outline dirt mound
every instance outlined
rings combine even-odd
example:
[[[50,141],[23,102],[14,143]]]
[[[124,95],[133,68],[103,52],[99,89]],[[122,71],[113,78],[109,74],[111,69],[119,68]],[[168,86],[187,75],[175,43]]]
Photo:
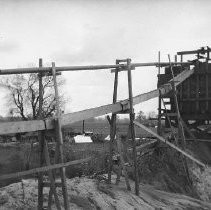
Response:
[[[191,173],[192,171],[193,183],[196,189],[197,194],[199,198],[205,201],[211,201],[211,168],[209,167],[208,167],[203,170],[202,171],[199,167],[195,167],[191,169]]]
[[[204,163],[210,166],[211,166],[211,142],[199,142],[195,141],[188,144],[191,146],[189,146],[191,151],[192,151],[195,156]]]
[[[136,209],[197,209],[211,209],[211,204],[184,195],[178,194],[170,193],[158,190],[157,191],[153,186],[140,184],[140,195],[139,197],[134,194],[134,184],[131,180],[132,192],[126,191],[125,183],[122,178],[119,186],[112,184],[108,186],[105,182],[94,179],[84,178],[76,178],[67,180],[68,193],[70,202],[71,209],[107,209],[117,209],[121,210]],[[15,183],[8,186],[0,189],[0,209],[19,209],[23,208],[36,209],[37,201],[37,181],[33,180],[23,180],[23,182]],[[44,189],[44,201],[46,205],[47,203],[48,189]],[[62,205],[62,193],[60,189],[58,189],[58,194]],[[55,209],[55,206],[52,207]]]

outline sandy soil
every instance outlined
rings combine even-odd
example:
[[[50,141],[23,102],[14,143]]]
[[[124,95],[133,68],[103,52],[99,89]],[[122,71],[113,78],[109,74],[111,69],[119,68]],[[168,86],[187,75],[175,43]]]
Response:
[[[134,194],[134,184],[131,180],[132,192],[128,192],[126,189],[124,180],[122,177],[120,183],[118,186],[114,184],[109,185],[99,178],[95,179],[91,179],[84,177],[80,178],[67,179],[68,192],[70,203],[70,207],[77,210],[82,209],[101,209],[105,210],[109,209],[126,210],[139,209],[143,210],[154,209],[167,209],[207,209],[205,210],[211,209],[211,203],[201,201],[184,195],[165,192],[164,191],[156,190],[153,186],[140,184],[140,193],[139,197]],[[0,189],[0,210],[15,209],[36,209],[37,201],[37,181],[30,179],[15,183]],[[48,189],[44,188],[44,198],[45,204],[47,204],[48,196]],[[57,189],[62,206],[63,205],[61,188]],[[112,183],[115,183],[114,177],[112,177]],[[52,209],[56,209],[54,205]]]

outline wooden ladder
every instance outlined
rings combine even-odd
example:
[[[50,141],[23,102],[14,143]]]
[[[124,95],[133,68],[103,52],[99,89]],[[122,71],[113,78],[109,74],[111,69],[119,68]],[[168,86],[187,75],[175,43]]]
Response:
[[[181,141],[181,145],[183,150],[185,151],[186,149],[186,141],[185,137],[184,128],[188,131],[188,129],[185,125],[184,121],[182,119],[180,114],[177,96],[177,91],[175,83],[176,82],[175,79],[170,58],[170,55],[168,55],[169,62],[170,68],[171,73],[172,77],[171,83],[172,89],[173,98],[175,106],[175,112],[171,113],[169,113],[166,107],[167,104],[169,104],[169,102],[165,102],[163,98],[161,98],[162,101],[165,109],[163,110],[165,111],[164,114],[166,117],[169,123],[171,132],[172,132],[175,142],[175,143],[178,147],[179,143],[179,138]],[[188,168],[187,161],[185,157],[182,157],[183,166],[188,180],[190,184],[191,182],[191,181]],[[177,124],[178,132],[178,138],[176,137],[171,121],[172,116],[173,117],[175,117],[175,124]]]

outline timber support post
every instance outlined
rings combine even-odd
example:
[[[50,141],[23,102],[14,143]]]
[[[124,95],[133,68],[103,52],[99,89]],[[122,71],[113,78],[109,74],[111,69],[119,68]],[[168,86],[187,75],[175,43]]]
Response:
[[[121,63],[126,63],[126,69],[128,72],[128,88],[129,98],[128,103],[129,107],[128,110],[117,112],[120,113],[125,114],[129,114],[130,120],[129,127],[129,131],[131,134],[132,143],[133,151],[134,169],[135,177],[135,191],[136,195],[139,195],[139,186],[138,175],[137,158],[135,136],[135,130],[133,122],[135,120],[135,116],[133,106],[132,82],[131,69],[132,71],[131,64],[131,59],[125,59],[121,60],[116,60],[116,65],[118,65]],[[128,190],[131,190],[127,173],[127,170],[124,164],[124,160],[122,154],[121,147],[120,136],[116,134],[116,119],[117,113],[113,113],[111,119],[107,116],[110,126],[110,147],[109,164],[108,179],[108,183],[111,183],[111,177],[112,167],[113,165],[112,160],[114,141],[117,143],[117,149],[119,153],[120,157],[120,163],[119,171],[117,174],[117,178],[116,183],[117,185],[120,179],[121,169],[123,169],[125,176],[126,185]],[[114,86],[113,99],[113,103],[114,105],[117,101],[117,97],[118,77],[118,73],[120,69],[116,67],[115,72]]]
[[[177,90],[175,85],[175,81],[174,72],[171,63],[170,55],[168,55],[169,65],[170,63],[170,68],[172,76],[172,82],[171,82],[173,93],[175,106],[176,108],[177,119],[178,127],[178,136],[180,136],[182,140],[182,148],[185,152],[186,150],[186,142],[182,120],[179,109],[178,101],[177,96]],[[190,185],[192,184],[189,171],[187,162],[186,157],[182,157],[182,160],[185,172],[187,176],[187,179]]]
[[[56,77],[56,71],[55,64],[53,61],[52,66],[52,73],[54,85],[55,94],[56,106],[56,115],[55,124],[56,128],[57,148],[59,155],[60,163],[64,163],[63,150],[63,142],[61,126],[61,121],[60,117],[61,113],[60,109],[59,98],[58,87]],[[64,206],[65,210],[69,210],[69,206],[67,188],[65,171],[65,167],[62,167],[60,170],[62,186],[62,190],[64,201]]]
[[[38,210],[42,210],[43,208],[43,174],[42,172],[38,174]],[[43,97],[43,91],[42,76],[43,76],[41,72],[38,73],[39,83],[39,106],[38,115],[39,119],[42,119],[42,115]],[[39,147],[40,163],[40,167],[42,167],[44,163],[44,131],[39,131],[38,133]],[[43,65],[42,59],[40,57],[39,62],[39,67],[41,68]]]
[[[157,132],[160,136],[161,134],[161,107],[162,109],[161,104],[161,95],[159,91],[158,102],[158,123]],[[157,74],[158,79],[157,88],[159,88],[160,84],[159,85],[160,79],[160,67],[161,69],[160,64],[160,50],[158,53],[158,64],[159,62],[158,69],[158,76]]]
[[[131,66],[131,59],[127,59],[127,63],[128,77],[128,87],[129,95],[130,113],[130,125],[131,137],[133,145],[133,157],[134,165],[135,183],[135,191],[136,195],[139,195],[139,179],[138,174],[137,157],[136,147],[135,134],[135,130],[133,121],[135,120],[135,116],[133,106],[133,100],[132,87],[132,83]]]
[[[116,113],[113,113],[110,121],[110,140],[109,157],[109,161],[108,178],[108,183],[111,184],[111,176],[113,165],[113,158],[112,160],[113,152],[113,148],[115,139],[116,131]],[[114,82],[113,99],[113,103],[114,105],[117,101],[117,96],[118,80],[118,68],[116,68]],[[116,64],[119,64],[119,62],[120,61],[116,60]]]
[[[45,138],[45,130],[43,130],[38,132],[38,136],[40,149],[40,164],[41,168],[44,164],[45,161],[46,163],[46,165],[49,166],[51,165],[48,150],[48,145]],[[43,180],[43,172],[39,173],[38,182],[38,210],[43,210],[43,189],[45,185],[44,181]],[[54,179],[53,171],[52,170],[48,170],[48,175],[50,182],[50,193],[51,191],[53,196],[54,195],[56,207],[60,210],[61,208],[60,202],[59,201],[58,196],[56,192],[56,187]],[[38,115],[39,119],[43,119],[42,109],[43,103],[43,86],[42,79],[43,75],[42,72],[40,72],[38,73],[39,83],[39,106]],[[42,59],[39,59],[39,67],[42,67]],[[47,208],[51,209],[51,205]]]

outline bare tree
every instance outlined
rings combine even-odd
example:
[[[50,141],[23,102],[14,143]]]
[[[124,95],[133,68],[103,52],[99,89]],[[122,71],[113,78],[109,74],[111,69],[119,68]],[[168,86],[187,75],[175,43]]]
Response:
[[[144,112],[140,110],[137,115],[136,120],[141,123],[145,123],[147,118]]]
[[[148,114],[147,118],[150,119],[157,118],[157,115],[155,111],[150,111]]]
[[[7,95],[7,104],[9,109],[12,116],[18,115],[24,120],[33,119],[37,119],[39,114],[38,112],[39,108],[39,79],[37,74],[32,73],[27,75],[21,74],[14,75],[12,76],[8,76],[4,78],[0,81],[0,85],[5,88],[9,91],[9,95]],[[55,98],[54,93],[53,80],[52,76],[43,76],[43,90],[42,88],[43,95],[43,107],[41,115],[45,118],[50,117],[54,115],[56,106],[55,105]],[[64,96],[60,91],[60,99],[59,97],[60,105],[60,109],[63,109],[66,102]],[[65,82],[64,79],[59,76],[57,82],[58,80],[58,86],[62,86]]]

